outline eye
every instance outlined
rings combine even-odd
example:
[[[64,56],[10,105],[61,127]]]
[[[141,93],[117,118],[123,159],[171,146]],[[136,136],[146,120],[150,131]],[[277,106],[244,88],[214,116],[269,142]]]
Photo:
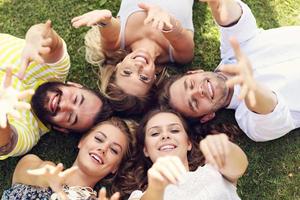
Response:
[[[110,148],[112,153],[116,155],[120,154],[119,153],[118,150],[114,149],[115,148]]]
[[[126,69],[122,72],[126,75],[129,75],[133,73],[129,70],[127,69]]]
[[[103,143],[104,141],[102,138],[95,136],[95,140],[98,142]]]
[[[157,132],[152,132],[150,135],[153,137],[155,137],[159,135],[159,133]]]
[[[143,81],[147,82],[149,79],[149,78],[143,75],[140,75],[140,79]]]
[[[76,104],[77,100],[77,94],[76,96],[73,103]]]
[[[172,128],[171,133],[179,133],[181,131],[178,129],[173,129]]]

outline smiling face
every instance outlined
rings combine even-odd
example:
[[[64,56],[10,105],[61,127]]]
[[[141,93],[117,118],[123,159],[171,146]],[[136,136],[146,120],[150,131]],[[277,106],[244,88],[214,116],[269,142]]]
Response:
[[[155,67],[154,62],[149,53],[141,49],[133,52],[129,54],[124,58],[122,62],[117,65],[116,74],[116,84],[126,93],[135,96],[145,96],[152,86],[155,80]]]
[[[187,153],[191,150],[192,146],[187,134],[179,117],[173,113],[161,112],[152,117],[146,124],[144,152],[145,156],[149,157],[153,163],[161,156],[178,156],[186,166],[188,166]]]
[[[118,168],[121,161],[127,150],[128,146],[128,140],[125,134],[117,127],[108,122],[104,122],[97,126],[86,136],[81,140],[78,146],[79,152],[76,161],[75,161],[79,168],[84,171],[88,175],[97,177],[102,178],[111,173],[115,173]]]
[[[101,113],[103,103],[99,96],[91,91],[80,86],[72,85],[67,85],[60,83],[56,84],[50,84],[42,88],[37,90],[35,96],[32,101],[34,101],[32,104],[37,116],[41,116],[49,123],[62,129],[68,130],[83,131],[89,128],[94,124],[94,120],[96,116],[100,111]],[[41,106],[34,106],[38,104]]]
[[[170,105],[175,109],[186,116],[191,117],[199,117],[213,113],[224,106],[228,96],[229,90],[226,86],[226,77],[220,74],[212,72],[206,72],[201,71],[186,75],[175,81],[171,86],[169,90],[170,94]]]

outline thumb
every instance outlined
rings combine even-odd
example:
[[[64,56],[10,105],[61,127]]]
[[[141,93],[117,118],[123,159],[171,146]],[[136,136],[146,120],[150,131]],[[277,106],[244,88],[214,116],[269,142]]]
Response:
[[[47,20],[45,24],[45,26],[42,33],[43,37],[46,37],[51,30],[52,28],[52,24],[51,20]]]
[[[146,11],[148,11],[150,9],[150,5],[145,3],[138,3],[138,6],[142,9]]]

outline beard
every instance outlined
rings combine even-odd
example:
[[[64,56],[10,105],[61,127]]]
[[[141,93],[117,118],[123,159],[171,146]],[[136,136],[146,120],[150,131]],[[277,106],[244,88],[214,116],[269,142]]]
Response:
[[[57,125],[50,119],[52,119],[53,113],[48,109],[49,97],[47,94],[50,92],[59,94],[61,96],[62,92],[59,88],[59,87],[64,86],[66,86],[66,84],[59,82],[46,82],[38,87],[35,92],[36,93],[32,96],[31,105],[32,109],[35,114],[44,125],[51,125],[49,126]]]

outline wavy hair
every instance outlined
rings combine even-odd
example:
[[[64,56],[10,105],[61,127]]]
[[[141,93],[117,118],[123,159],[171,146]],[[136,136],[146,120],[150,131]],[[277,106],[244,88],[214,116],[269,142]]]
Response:
[[[131,192],[137,189],[145,191],[148,185],[148,181],[147,172],[151,167],[153,163],[149,158],[145,156],[143,151],[145,142],[145,128],[149,120],[154,116],[159,113],[163,112],[175,114],[179,118],[182,123],[185,130],[188,133],[188,126],[183,119],[180,114],[175,111],[161,108],[157,108],[149,112],[141,121],[138,127],[136,137],[136,151],[134,156],[129,161],[128,167],[129,171],[124,174],[124,180],[126,180],[126,184],[124,184],[122,188],[124,195],[129,196]],[[191,171],[196,170],[199,166],[204,164],[204,159],[199,149],[198,144],[199,141],[195,140],[188,134],[188,136],[192,143],[192,150],[188,152],[188,157],[189,167]]]

